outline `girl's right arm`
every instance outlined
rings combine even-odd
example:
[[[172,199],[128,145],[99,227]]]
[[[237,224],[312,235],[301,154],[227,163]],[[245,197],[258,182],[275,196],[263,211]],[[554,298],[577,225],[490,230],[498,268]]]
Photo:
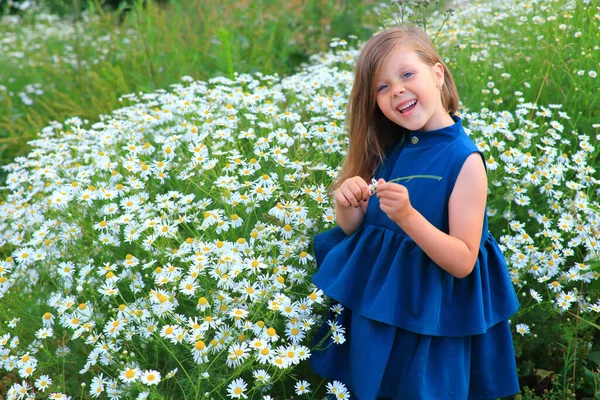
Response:
[[[369,187],[362,177],[355,176],[343,182],[337,190],[333,193],[336,200],[336,221],[338,225],[348,236],[354,233],[360,226],[364,219],[370,195]]]

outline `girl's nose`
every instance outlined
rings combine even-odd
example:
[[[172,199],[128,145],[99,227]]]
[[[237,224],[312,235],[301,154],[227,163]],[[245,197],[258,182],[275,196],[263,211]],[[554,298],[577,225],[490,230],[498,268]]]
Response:
[[[397,97],[398,96],[399,96],[405,91],[404,87],[400,86],[398,86],[394,88],[394,90],[393,95]]]

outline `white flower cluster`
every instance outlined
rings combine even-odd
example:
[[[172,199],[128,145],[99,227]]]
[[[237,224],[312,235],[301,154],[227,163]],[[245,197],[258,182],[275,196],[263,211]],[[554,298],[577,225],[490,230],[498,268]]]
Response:
[[[83,33],[81,25],[47,12],[44,6],[35,2],[24,1],[13,3],[23,8],[20,15],[0,15],[0,52],[3,56],[4,67],[2,72],[32,70],[24,75],[30,76],[32,71],[48,69],[64,74],[72,74],[75,70],[92,68],[94,64],[105,62],[109,58],[120,59],[125,54],[118,48],[131,42],[132,32],[118,29],[100,36]],[[33,105],[37,98],[45,93],[45,87],[40,83],[22,85],[13,73],[0,74],[0,104],[3,92],[10,96],[18,95],[23,104],[27,106]],[[81,17],[84,25],[101,25],[102,22],[98,16],[83,10]],[[49,42],[63,43],[50,51],[47,47]],[[84,50],[90,59],[82,59],[77,53]],[[72,45],[77,42],[79,47]],[[29,22],[34,19],[34,24]]]
[[[314,265],[309,249],[311,235],[336,221],[325,187],[336,174],[347,144],[342,127],[352,76],[351,72],[314,64],[293,77],[237,75],[235,80],[216,78],[204,83],[185,78],[170,91],[124,96],[131,105],[118,110],[86,129],[79,118],[49,125],[32,144],[32,152],[7,166],[9,197],[0,207],[0,245],[14,249],[10,257],[0,263],[0,298],[28,294],[38,299],[39,326],[22,326],[17,320],[0,345],[0,367],[26,378],[44,376],[37,359],[40,349],[57,346],[57,357],[64,357],[73,346],[88,346],[76,370],[86,377],[92,397],[104,393],[112,398],[132,395],[138,381],[147,386],[169,378],[161,369],[140,357],[148,346],[165,346],[171,357],[181,361],[186,370],[211,371],[212,364],[237,369],[248,363],[279,369],[289,369],[311,355],[305,343],[308,332],[320,318],[313,313],[323,301],[323,293],[306,281]],[[20,344],[18,332],[37,331],[34,341]],[[345,57],[346,66],[354,62]]]
[[[554,119],[554,110],[560,109],[561,105],[552,105],[548,108],[527,103],[518,106],[514,116],[510,112],[494,113],[484,110],[479,113],[466,113],[465,117],[469,122],[469,131],[481,151],[486,151],[491,193],[487,202],[493,227],[504,225],[508,228],[499,240],[509,264],[513,283],[518,287],[526,286],[528,279],[543,285],[530,285],[537,287],[547,286],[555,296],[556,305],[565,311],[577,300],[583,312],[595,309],[578,294],[577,282],[588,283],[599,278],[600,274],[589,267],[599,258],[600,222],[600,211],[595,198],[599,181],[595,176],[596,171],[591,164],[599,152],[591,145],[589,135],[565,131],[563,124],[568,124],[570,119],[565,112],[558,111],[560,120]]]

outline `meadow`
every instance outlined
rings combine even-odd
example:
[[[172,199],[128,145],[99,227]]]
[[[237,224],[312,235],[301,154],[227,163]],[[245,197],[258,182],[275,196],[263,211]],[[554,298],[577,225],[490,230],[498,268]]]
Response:
[[[523,399],[599,399],[600,357],[599,323],[600,219],[598,160],[599,118],[600,2],[591,0],[442,2],[406,1],[389,5],[355,1],[340,3],[314,0],[306,2],[221,2],[222,7],[174,2],[164,5],[135,3],[129,11],[108,12],[89,4],[73,17],[24,10],[21,17],[4,16],[0,24],[0,96],[4,180],[0,208],[0,395],[10,398],[193,398],[320,399],[327,395],[349,398],[343,382],[327,382],[308,368],[312,339],[331,305],[310,279],[315,269],[311,237],[335,223],[334,207],[325,190],[337,173],[347,145],[344,121],[354,62],[362,41],[381,28],[419,18],[452,71],[461,99],[459,114],[469,135],[487,156],[490,229],[502,247],[522,307],[511,320]],[[332,334],[325,346],[344,342],[344,329],[331,320]]]
[[[0,164],[5,165],[16,156],[26,155],[30,149],[26,143],[51,121],[61,121],[74,116],[94,121],[100,116],[120,107],[119,96],[131,93],[148,92],[167,87],[185,75],[202,80],[217,76],[232,78],[235,72],[289,75],[311,55],[328,49],[329,42],[334,36],[365,35],[376,28],[376,16],[367,9],[373,0],[334,2],[319,0],[282,2],[269,0],[253,1],[238,1],[230,0],[191,2],[177,0],[164,3],[136,1],[129,5],[125,1],[117,11],[110,12],[98,7],[99,2],[90,2],[84,10],[82,2],[56,1],[49,2],[55,10],[68,13],[62,16],[34,9],[21,13],[19,17],[5,15],[0,26],[0,49],[4,56],[0,60],[0,96],[3,113],[0,117]]]

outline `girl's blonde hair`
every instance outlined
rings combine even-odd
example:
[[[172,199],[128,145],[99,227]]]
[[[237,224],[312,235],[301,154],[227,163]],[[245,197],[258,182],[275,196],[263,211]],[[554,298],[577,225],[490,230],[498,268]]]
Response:
[[[401,44],[405,44],[418,55],[421,61],[430,66],[440,63],[444,66],[444,83],[441,90],[442,104],[450,114],[456,113],[459,102],[459,97],[451,74],[425,32],[417,26],[407,25],[385,30],[372,37],[362,48],[357,61],[353,85],[347,106],[346,123],[349,134],[349,150],[338,175],[328,190],[330,194],[347,179],[354,176],[361,176],[368,184],[378,164],[383,159],[386,151],[398,140],[403,140],[407,130],[387,119],[376,104],[376,84],[375,79],[380,69],[391,53]]]

